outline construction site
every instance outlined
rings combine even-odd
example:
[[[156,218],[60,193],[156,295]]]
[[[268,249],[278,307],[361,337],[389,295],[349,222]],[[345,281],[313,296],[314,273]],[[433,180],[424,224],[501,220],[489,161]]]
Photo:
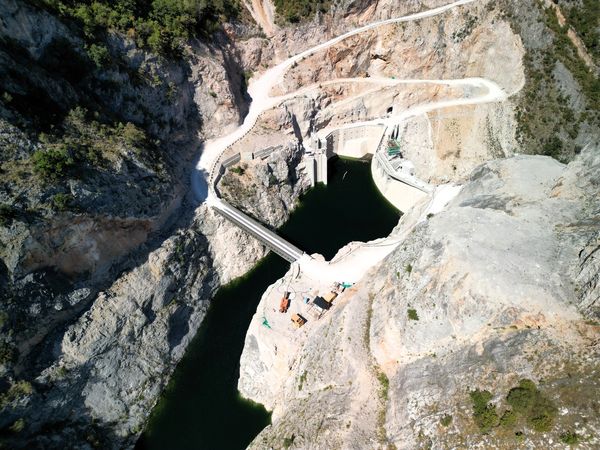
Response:
[[[310,325],[320,319],[339,302],[343,301],[345,292],[352,287],[353,283],[341,282],[336,282],[329,285],[316,286],[314,281],[301,278],[290,279],[286,277],[269,289],[263,298],[263,308],[262,326],[269,330],[288,333]]]

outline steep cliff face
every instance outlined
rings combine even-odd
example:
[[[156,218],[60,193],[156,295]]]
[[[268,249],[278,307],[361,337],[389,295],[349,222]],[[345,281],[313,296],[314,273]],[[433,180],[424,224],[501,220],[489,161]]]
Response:
[[[0,426],[12,447],[130,447],[203,318],[215,288],[246,271],[266,250],[257,242],[204,207],[197,210],[185,198],[192,162],[203,140],[219,136],[235,127],[247,111],[246,78],[295,53],[362,24],[446,4],[442,1],[341,1],[328,13],[298,25],[274,24],[269,0],[251,2],[271,37],[267,39],[249,24],[225,25],[209,44],[193,40],[185,46],[183,58],[171,60],[140,49],[128,37],[109,31],[105,43],[108,54],[96,62],[77,25],[26,2],[7,0],[0,5],[0,324]],[[255,324],[248,337],[240,384],[242,392],[274,409],[275,422],[253,445],[316,447],[357,446],[368,449],[393,442],[397,447],[483,445],[511,446],[515,429],[481,438],[475,433],[468,401],[468,387],[493,390],[497,404],[520,377],[533,377],[563,410],[551,435],[525,434],[530,446],[547,447],[563,429],[596,436],[597,423],[578,418],[595,415],[590,392],[598,386],[592,344],[598,329],[581,321],[580,313],[598,317],[597,156],[590,150],[567,169],[551,160],[519,158],[482,167],[449,210],[418,226],[405,245],[345,297],[310,333],[273,353]],[[487,2],[482,0],[440,18],[384,28],[343,44],[302,63],[287,75],[286,83],[327,81],[328,75],[410,78],[488,76],[513,95],[523,84],[522,56],[537,52],[538,36],[547,44],[535,2]],[[440,99],[449,92],[435,88],[363,97],[339,106],[332,103],[363,88],[333,87],[286,102],[279,110],[268,111],[237,151],[277,148],[270,157],[240,165],[244,173],[227,172],[219,187],[231,202],[274,227],[283,222],[308,184],[299,143],[309,132],[345,122],[349,109],[368,114]],[[422,178],[435,182],[467,179],[474,166],[493,157],[510,156],[516,149],[516,122],[522,124],[529,93],[515,100],[488,106],[448,108],[416,117],[403,131],[403,145]],[[557,82],[578,114],[585,113],[587,94],[563,63],[554,67]],[[583,147],[594,134],[592,122],[581,119],[581,133],[574,138]],[[438,424],[445,414],[452,416],[450,429]],[[478,93],[461,89],[451,94],[466,96]],[[412,225],[408,213],[398,230]],[[517,252],[512,260],[505,259],[507,248]],[[556,115],[536,110],[538,119]],[[406,320],[410,308],[420,320]],[[526,83],[536,76],[526,67]]]
[[[247,107],[237,52],[223,33],[210,43],[190,42],[182,59],[167,59],[138,48],[131,39],[114,32],[107,33],[101,66],[94,61],[78,25],[27,2],[7,1],[0,6],[0,174],[0,212],[1,400],[3,437],[14,447],[35,445],[60,448],[81,445],[99,445],[116,448],[132,443],[203,317],[216,287],[246,272],[266,251],[257,243],[204,208],[193,214],[194,205],[186,201],[190,171],[201,141],[237,124]],[[237,252],[226,247],[231,241],[244,243]],[[13,423],[22,423],[18,431],[9,431]]]
[[[571,431],[586,439],[581,445],[592,449],[597,443],[598,420],[592,393],[598,389],[597,317],[600,311],[590,298],[595,285],[590,276],[595,263],[592,257],[597,231],[600,150],[592,146],[567,167],[545,157],[518,157],[490,162],[476,169],[458,196],[443,211],[418,224],[387,259],[350,290],[341,295],[323,318],[292,333],[265,329],[254,319],[246,339],[239,386],[244,395],[273,407],[274,424],[257,437],[252,448],[277,447],[291,441],[299,448],[346,447],[395,448],[477,446],[512,449],[521,439],[522,445],[549,448],[556,444],[561,434]],[[533,380],[550,406],[546,412],[550,425],[542,427],[524,413],[511,421],[499,419],[507,409],[515,409],[506,396],[524,378]],[[482,420],[472,408],[469,393],[475,389],[488,390],[493,406],[482,433],[477,426]],[[409,227],[410,217],[404,217],[394,235]],[[270,333],[278,333],[277,350],[272,349]],[[296,275],[293,270],[284,281],[294,287]]]
[[[63,331],[36,348],[45,355],[37,361],[41,372],[33,382],[32,391],[2,415],[2,425],[6,427],[25,417],[28,446],[35,445],[45,448],[72,447],[85,444],[105,448],[120,448],[132,446],[176,365],[204,318],[214,291],[221,285],[246,272],[266,251],[255,241],[202,206],[191,220],[190,227],[179,231],[165,241],[135,268],[118,277],[111,287],[96,296],[91,307]],[[240,249],[236,253],[229,245],[232,241],[238,243]],[[62,298],[58,296],[53,299],[58,305]],[[12,445],[21,445],[22,441],[17,439]],[[63,300],[65,306],[72,296]]]
[[[250,161],[242,162],[228,169],[219,184],[218,189],[224,199],[239,209],[275,228],[283,225],[296,205],[299,198],[311,185],[303,161],[304,150],[300,143],[292,141],[286,145],[282,145],[271,149],[270,153],[264,160],[260,158]]]
[[[2,53],[3,99],[0,109],[2,120],[2,169],[4,174],[0,200],[13,216],[2,232],[3,256],[10,271],[21,277],[34,270],[54,267],[71,275],[105,268],[148,239],[150,233],[160,229],[178,207],[185,193],[189,168],[199,146],[199,136],[211,137],[219,129],[234,125],[246,109],[240,70],[236,69],[236,55],[222,35],[215,51],[197,41],[188,49],[189,58],[181,60],[168,60],[136,48],[133,42],[117,34],[108,34],[107,55],[99,68],[91,59],[89,47],[75,30],[72,23],[64,23],[48,13],[22,2],[9,1],[2,5]],[[57,258],[75,261],[66,267],[57,267]],[[122,230],[131,235],[131,243],[124,242]],[[57,228],[70,237],[67,241],[56,233]],[[66,221],[83,224],[65,228]]]

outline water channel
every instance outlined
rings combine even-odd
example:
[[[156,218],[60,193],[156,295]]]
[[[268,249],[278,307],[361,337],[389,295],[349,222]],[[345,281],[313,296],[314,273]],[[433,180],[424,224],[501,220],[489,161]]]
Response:
[[[247,329],[262,295],[268,286],[283,276],[289,267],[289,263],[271,253],[250,272],[219,290],[200,329],[177,368],[161,400],[152,413],[148,426],[136,446],[136,450],[202,450],[240,450],[245,448],[262,429],[270,423],[270,414],[262,406],[242,399],[237,392],[237,382],[239,375],[239,362]],[[372,181],[369,164],[363,161],[339,159],[329,162],[328,186],[320,185],[308,192],[288,221],[278,232],[307,253],[320,253],[330,260],[341,247],[352,241],[365,241],[387,236],[399,220],[399,212],[381,195]]]

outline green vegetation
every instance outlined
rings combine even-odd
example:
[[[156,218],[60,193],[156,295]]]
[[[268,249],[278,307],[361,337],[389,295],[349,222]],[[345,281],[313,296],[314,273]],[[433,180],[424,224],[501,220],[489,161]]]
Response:
[[[452,415],[450,415],[446,414],[441,418],[440,423],[443,427],[447,427],[452,423],[453,419]]]
[[[15,400],[22,397],[30,395],[33,393],[33,388],[31,384],[26,381],[22,380],[12,384],[8,390],[0,395],[0,410],[6,407],[10,403]]]
[[[332,0],[273,0],[277,11],[287,22],[295,23],[311,18],[318,10],[322,13],[326,13],[330,6]]]
[[[0,341],[0,365],[5,365],[10,362],[14,360],[15,354],[14,347],[5,341]]]
[[[65,176],[76,165],[72,153],[65,143],[59,143],[42,150],[38,150],[33,154],[32,159],[34,171],[45,180],[57,180]]]
[[[55,374],[55,378],[58,379],[64,379],[66,376],[68,372],[68,371],[64,366],[60,366],[56,371]]]
[[[133,124],[128,122],[122,128],[122,135],[124,140],[128,145],[133,146],[142,146],[147,144],[147,138],[145,132]]]
[[[472,33],[478,20],[476,16],[474,16],[467,12],[465,19],[465,25],[460,30],[453,32],[451,37],[453,41],[458,43],[462,41]]]
[[[574,28],[584,43],[587,49],[596,59],[600,59],[600,2],[597,0],[582,0],[579,4],[571,6],[566,13],[568,21]]]
[[[556,53],[552,56],[562,62],[572,72],[585,94],[589,101],[589,109],[593,110],[597,112],[600,110],[600,80],[589,70],[584,61],[580,58],[574,45],[567,35],[568,27],[561,27],[554,11],[549,8],[545,10],[545,23],[554,33],[554,49]],[[598,15],[594,16],[597,24],[598,21]],[[596,5],[595,10],[600,9],[600,6]],[[591,0],[597,4],[597,1]]]
[[[135,40],[138,46],[148,48],[158,53],[172,55],[177,54],[180,50],[183,42],[193,37],[208,37],[218,29],[222,22],[237,15],[239,11],[239,2],[235,0],[155,0],[148,1],[138,0],[96,0],[92,1],[60,0],[40,0],[49,8],[64,16],[75,20],[80,23],[87,38],[92,41],[100,39],[107,30],[116,30]],[[91,59],[97,64],[96,59],[90,55]]]
[[[306,380],[307,373],[305,369],[299,378],[299,381],[298,390],[301,391]]]
[[[242,175],[245,173],[245,169],[244,168],[240,166],[237,166],[230,169],[231,172],[241,176]]]
[[[407,311],[409,320],[419,321],[419,318],[416,310],[414,309],[409,308]]]
[[[379,369],[376,365],[374,369],[379,385],[378,395],[381,402],[378,412],[377,419],[377,433],[379,442],[383,444],[387,440],[385,427],[387,411],[387,405],[389,398],[389,380],[386,374]]]
[[[499,418],[495,406],[490,402],[493,396],[489,391],[477,389],[469,393],[473,407],[473,419],[483,433],[487,433],[497,426],[507,429],[514,428],[522,419],[532,430],[540,432],[546,432],[551,430],[558,411],[554,404],[538,390],[534,382],[527,379],[522,379],[517,386],[511,389],[506,397],[506,401],[511,407]]]
[[[545,432],[550,430],[557,414],[557,409],[551,401],[542,394],[531,380],[524,379],[519,382],[519,386],[510,390],[506,398],[507,402],[511,405],[514,411],[527,419],[528,425],[536,431]]]
[[[412,273],[413,267],[411,264],[407,264],[405,267],[405,272],[409,274]]]
[[[489,402],[494,397],[489,391],[476,389],[476,390],[470,392],[470,396],[473,408],[473,419],[481,431],[485,434],[489,433],[493,427],[497,425],[499,420],[495,405]]]
[[[366,349],[369,349],[370,345],[370,332],[373,314],[373,310],[374,294],[370,293],[368,295],[368,300],[367,315],[364,326],[363,331],[363,341]]]
[[[66,211],[72,203],[73,197],[71,194],[59,193],[53,196],[51,201],[52,205],[56,210],[61,211]]]
[[[105,67],[109,64],[110,60],[110,55],[108,50],[106,46],[99,44],[94,43],[87,47],[87,53],[90,59],[93,61],[97,68],[101,68]]]
[[[576,445],[580,442],[580,438],[579,437],[576,433],[571,431],[567,431],[567,432],[561,434],[560,437],[561,442],[562,442],[568,445]]]
[[[517,421],[517,416],[515,412],[511,410],[506,410],[500,419],[500,425],[506,428],[511,428],[515,426]]]
[[[33,153],[31,160],[33,170],[43,181],[55,183],[66,178],[83,177],[91,170],[97,170],[102,167],[125,147],[133,151],[136,156],[145,162],[152,163],[157,157],[154,146],[149,142],[144,131],[130,123],[111,126],[90,119],[85,109],[77,107],[69,113],[62,124],[61,128],[56,130],[53,135],[40,134],[38,138],[42,148]],[[52,205],[59,210],[64,210],[71,202],[72,198],[63,194],[58,194],[52,198]]]
[[[377,375],[377,379],[380,385],[379,394],[381,400],[385,402],[387,402],[387,401],[389,397],[389,380],[387,376],[384,372],[378,370]]]
[[[244,86],[248,87],[249,80],[253,77],[254,73],[251,71],[247,70],[243,72],[243,80]]]
[[[525,436],[523,432],[522,431],[518,431],[516,432],[515,433],[515,439],[519,442],[523,442],[525,440]]]
[[[10,426],[10,430],[15,433],[18,433],[22,431],[25,427],[25,422],[23,418],[21,418],[17,420]]]
[[[549,46],[529,49],[526,53],[524,59],[526,82],[521,94],[516,116],[518,122],[517,137],[525,152],[550,156],[562,162],[568,162],[581,150],[574,142],[579,135],[581,126],[586,123],[592,127],[600,125],[600,79],[593,74],[579,56],[575,46],[568,36],[569,27],[561,27],[553,9],[545,7],[541,2],[537,2],[539,11],[547,32],[553,39]],[[598,15],[590,14],[600,7],[596,0],[583,0],[584,7],[574,5],[568,13],[569,21],[573,15],[572,24],[580,34],[588,36],[585,40],[590,40],[591,23],[598,21]],[[562,63],[572,75],[582,94],[583,102],[578,105],[571,102],[556,76],[557,63]],[[506,2],[508,10],[507,15],[513,19],[512,25],[517,29],[529,25],[518,20],[519,15],[512,9],[514,4]]]

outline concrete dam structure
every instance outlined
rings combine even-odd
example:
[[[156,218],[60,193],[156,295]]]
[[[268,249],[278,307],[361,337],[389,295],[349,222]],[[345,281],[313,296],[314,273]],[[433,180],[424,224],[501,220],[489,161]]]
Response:
[[[313,152],[309,157],[309,167],[312,184],[321,183],[327,184],[327,161],[334,156],[338,156],[361,159],[371,155],[371,170],[373,179],[377,187],[384,197],[403,213],[427,196],[433,191],[433,187],[415,177],[413,165],[408,161],[402,158],[400,153],[390,156],[387,151],[388,141],[393,138],[397,138],[398,126],[388,127],[383,124],[368,124],[355,126],[343,127],[332,131],[323,138],[315,137],[312,144]]]
[[[328,158],[335,155],[354,158],[362,158],[369,154],[374,154],[385,133],[386,129],[385,125],[376,124],[374,125],[367,125],[344,128],[332,131],[326,138],[326,153]]]

